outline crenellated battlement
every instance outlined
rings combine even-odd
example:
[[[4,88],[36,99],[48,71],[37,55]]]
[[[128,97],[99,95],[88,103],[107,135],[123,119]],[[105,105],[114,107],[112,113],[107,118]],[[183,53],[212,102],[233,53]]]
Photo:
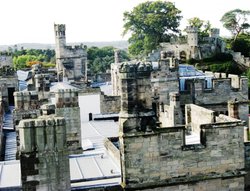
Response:
[[[208,96],[217,93],[216,95],[223,95],[226,91],[227,97],[231,95],[236,97],[234,98],[241,96],[240,100],[247,100],[248,84],[248,80],[246,77],[242,76],[235,75],[229,74],[227,78],[224,73],[215,73],[211,75],[213,76],[208,76],[208,78],[185,78],[185,84],[186,90],[183,91],[181,91],[183,96],[184,95],[186,91],[186,93],[190,92],[191,86],[197,92],[199,92],[199,96]],[[242,93],[242,95],[239,94]],[[224,100],[226,100],[225,97]]]
[[[244,167],[244,124],[239,120],[222,116],[216,117],[213,111],[205,109],[195,105],[190,105],[186,108],[187,118],[189,124],[200,131],[200,144],[186,145],[186,126],[176,126],[168,128],[156,128],[149,132],[145,132],[137,131],[132,134],[124,133],[120,136],[121,150],[124,159],[130,159],[122,163],[122,181],[125,188],[135,188],[140,189],[152,186],[158,187],[163,186],[170,186],[174,184],[187,184],[191,182],[209,181],[216,178],[220,179],[236,177],[242,177],[246,174],[242,170]],[[227,183],[224,185],[227,189],[231,186]]]
[[[67,89],[63,90],[59,89],[56,93],[55,91],[55,100],[56,108],[75,107],[78,107],[78,90],[71,89]]]
[[[64,117],[66,122],[66,134],[67,146],[70,154],[78,154],[82,153],[81,138],[81,123],[80,112],[80,108],[78,104],[78,90],[70,89],[59,89],[55,94],[55,115],[57,116]],[[45,107],[45,112],[53,112],[53,106],[48,105],[43,107]]]
[[[15,109],[16,111],[23,110],[28,110],[39,109],[40,107],[40,103],[38,97],[38,92],[36,91],[29,91],[25,92],[25,91],[23,92],[14,92],[15,105]]]
[[[49,187],[53,190],[70,190],[70,178],[69,165],[68,152],[66,144],[66,134],[65,119],[62,117],[57,117],[50,115],[52,116],[42,116],[36,119],[27,119],[21,120],[18,126],[20,139],[20,151],[19,149],[20,160],[22,187],[23,190],[47,190]]]
[[[19,130],[20,142],[20,150],[22,153],[39,152],[47,152],[52,151],[50,152],[57,151],[66,150],[66,136],[65,119],[62,117],[49,117],[47,116],[45,117],[42,116],[36,119],[27,119],[21,120],[18,126]]]

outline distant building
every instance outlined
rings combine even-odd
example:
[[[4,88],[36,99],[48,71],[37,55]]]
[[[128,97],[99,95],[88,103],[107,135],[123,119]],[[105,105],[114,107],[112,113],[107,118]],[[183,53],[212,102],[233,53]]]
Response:
[[[198,31],[196,27],[188,26],[186,29],[187,34],[188,35],[181,38],[173,38],[169,41],[171,42],[166,42],[160,43],[159,49],[155,50],[151,53],[149,54],[148,59],[150,61],[157,61],[160,57],[160,51],[173,52],[175,57],[180,60],[184,63],[188,60],[191,59],[200,59],[210,57],[216,54],[217,53],[225,52],[225,42],[220,38],[219,33],[219,29],[215,28],[212,28],[210,32],[210,36],[208,37],[199,37],[198,35]]]
[[[59,79],[61,81],[64,79],[79,81],[80,80],[86,81],[87,72],[87,53],[86,46],[82,45],[72,46],[67,46],[66,43],[66,28],[64,24],[54,24],[55,39],[56,45],[56,50],[55,48],[56,56],[56,66]]]

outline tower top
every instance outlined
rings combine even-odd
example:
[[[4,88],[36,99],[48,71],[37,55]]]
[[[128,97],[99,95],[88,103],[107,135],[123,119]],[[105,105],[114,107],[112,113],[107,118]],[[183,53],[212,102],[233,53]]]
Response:
[[[65,39],[65,34],[66,28],[65,24],[54,24],[54,29],[56,38],[57,37],[64,37]]]

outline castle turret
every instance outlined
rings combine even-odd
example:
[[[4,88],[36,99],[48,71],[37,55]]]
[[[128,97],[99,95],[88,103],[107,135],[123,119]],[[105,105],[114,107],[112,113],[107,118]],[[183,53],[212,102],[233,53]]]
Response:
[[[65,34],[66,28],[64,24],[54,24],[55,39],[56,51],[56,55],[58,55],[58,57],[61,57],[63,54],[64,47],[66,46],[66,36]]]
[[[186,29],[188,41],[188,45],[194,47],[198,46],[198,30],[197,28],[192,26],[188,26]]]

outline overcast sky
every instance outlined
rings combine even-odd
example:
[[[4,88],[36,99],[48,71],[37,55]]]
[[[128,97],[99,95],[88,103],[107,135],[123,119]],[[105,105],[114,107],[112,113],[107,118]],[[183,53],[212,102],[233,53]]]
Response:
[[[67,42],[102,41],[126,40],[128,38],[121,36],[123,28],[123,13],[126,11],[131,11],[133,7],[146,0],[0,0],[0,25],[0,45],[8,45],[20,43],[54,43],[54,34],[53,23],[66,24],[66,37]],[[181,29],[187,24],[187,19],[197,16],[201,19],[210,21],[213,27],[217,27],[221,29],[222,35],[230,35],[223,27],[219,20],[225,12],[237,8],[244,10],[250,10],[250,0],[171,0],[182,13],[183,18],[181,24]]]

